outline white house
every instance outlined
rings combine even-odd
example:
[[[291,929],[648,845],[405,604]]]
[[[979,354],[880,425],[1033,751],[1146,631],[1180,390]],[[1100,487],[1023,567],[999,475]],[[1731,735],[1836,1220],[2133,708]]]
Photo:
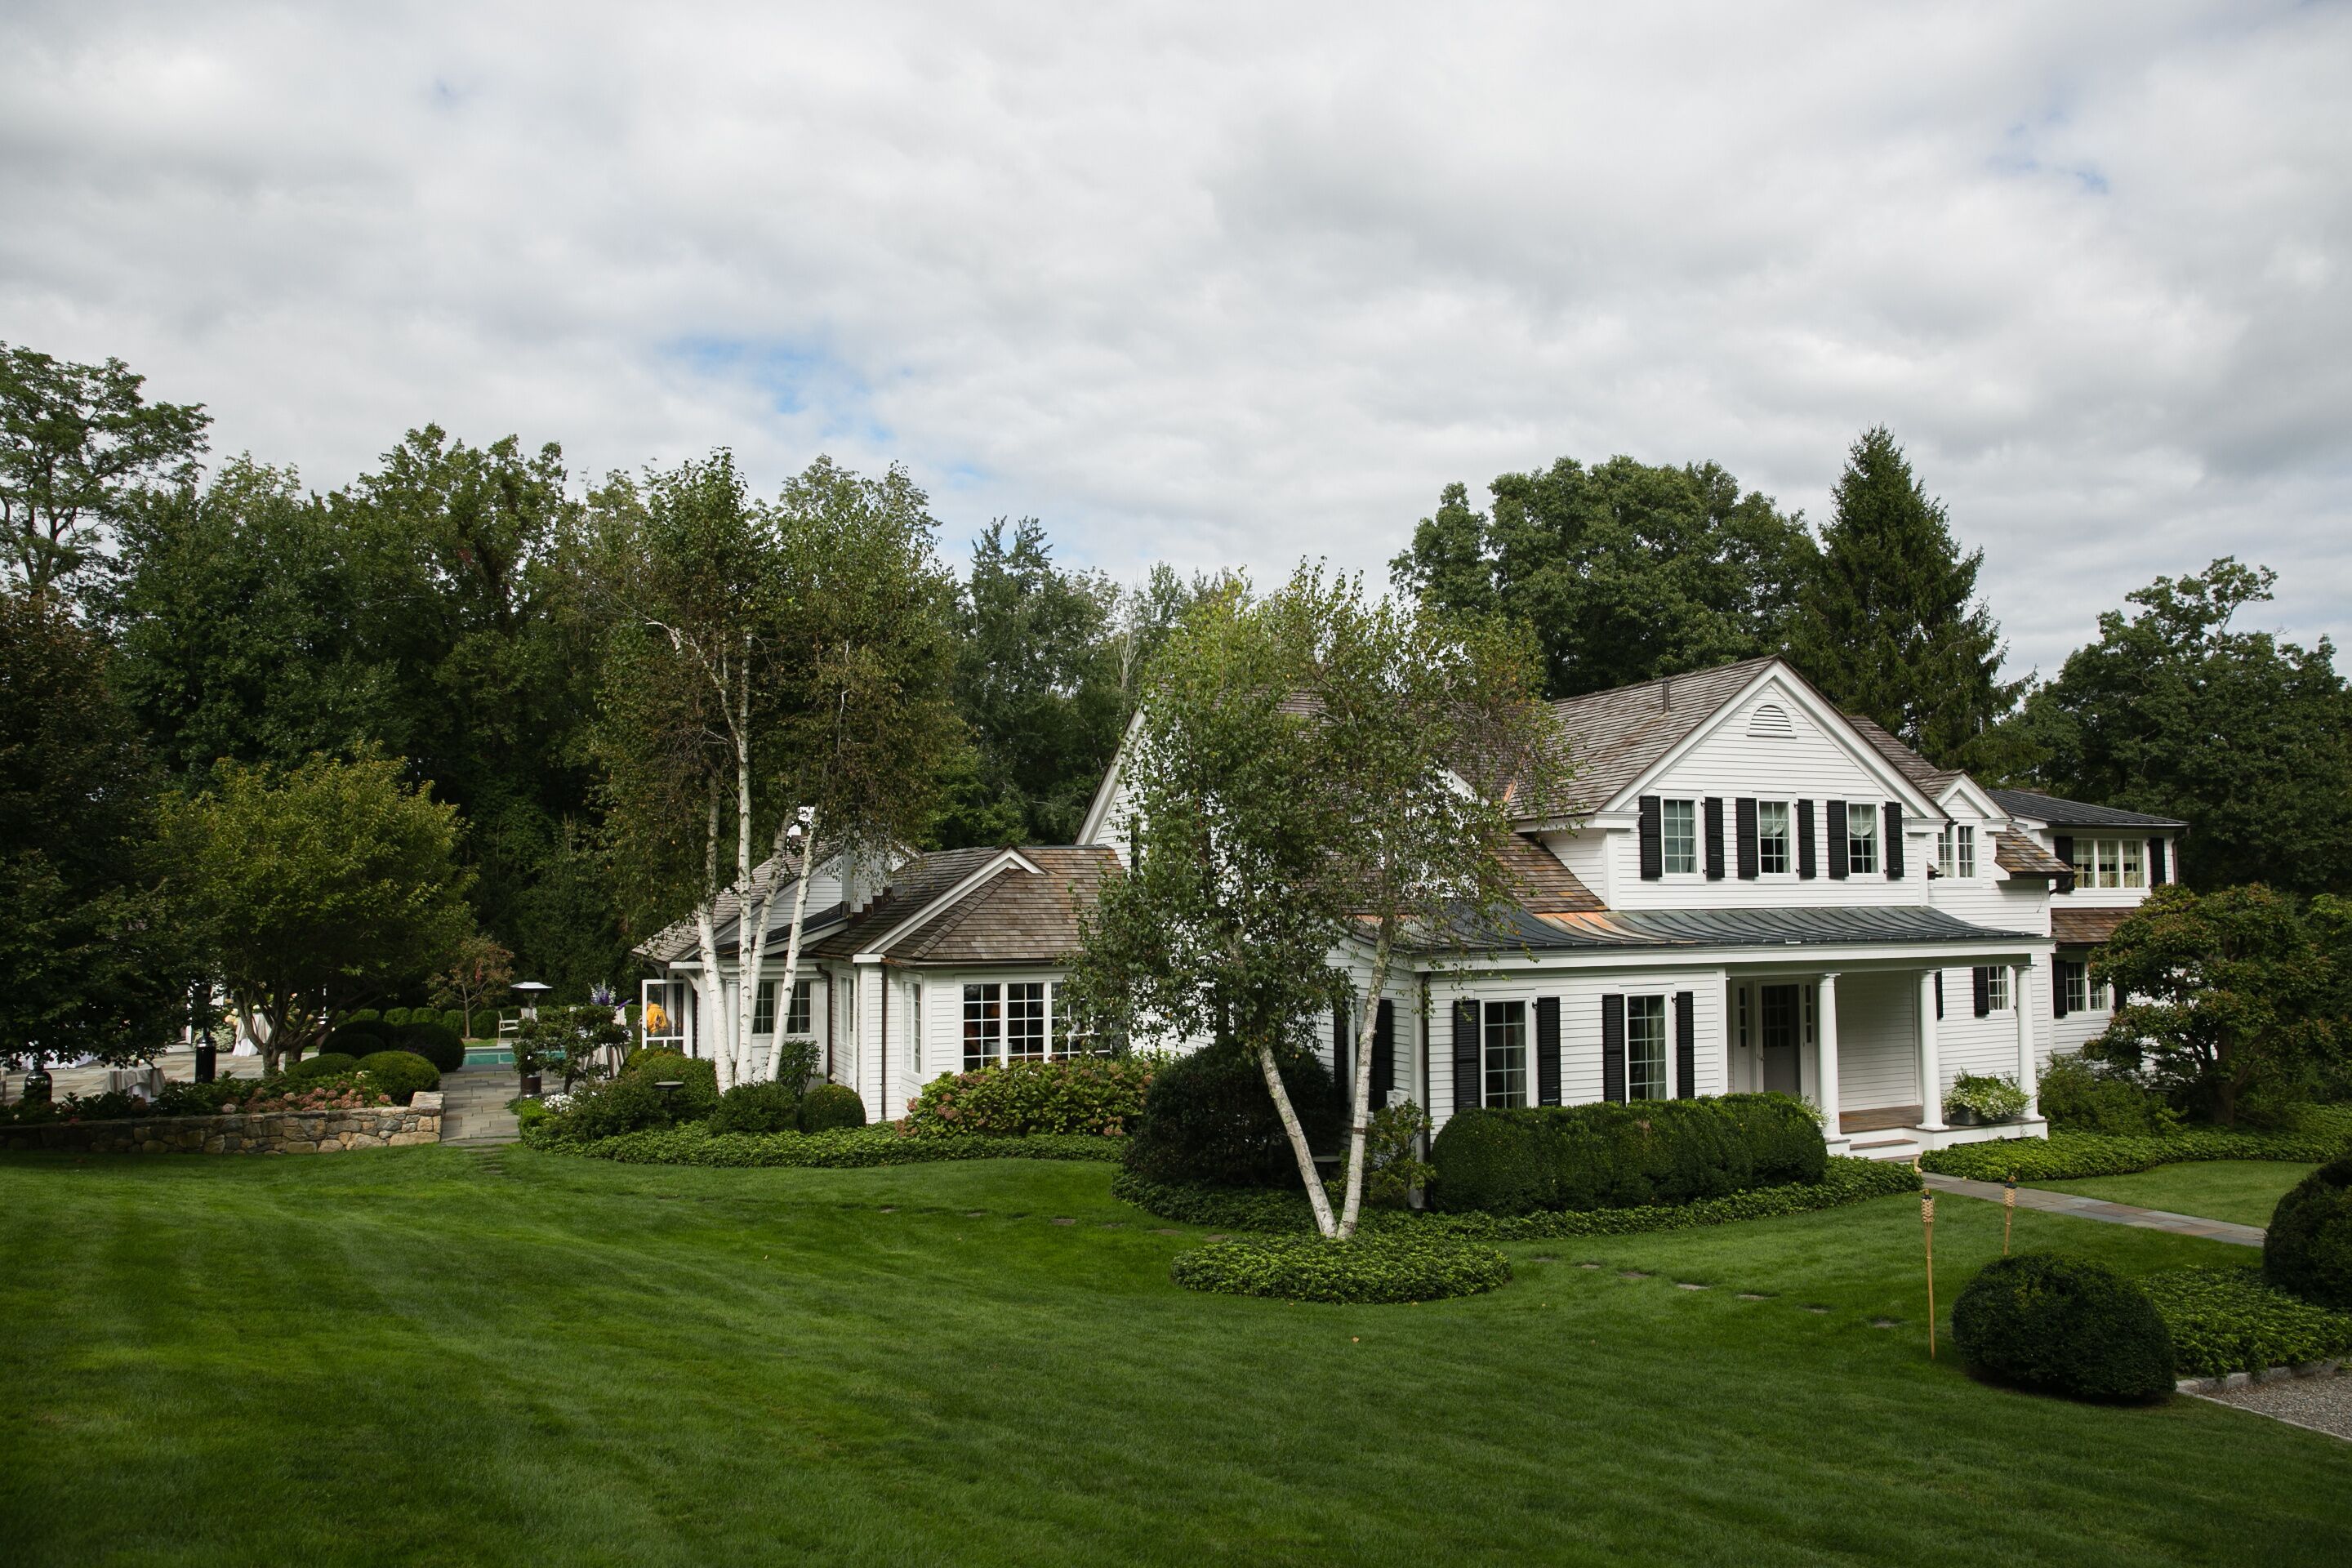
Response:
[[[1760,658],[1553,703],[1576,773],[1559,799],[1522,802],[1512,855],[1521,896],[1496,928],[1399,961],[1377,1022],[1374,1100],[1410,1095],[1440,1123],[1462,1107],[1645,1099],[1770,1088],[1801,1095],[1821,1109],[1833,1149],[1895,1158],[1956,1141],[2044,1131],[2037,1114],[1998,1129],[1948,1127],[1943,1093],[1960,1072],[2013,1075],[2029,1092],[2053,1051],[2075,1048],[2103,1027],[2111,999],[2089,985],[2084,961],[2128,910],[2173,873],[2181,823],[2033,795],[1984,790],[1964,773],[1937,770],[1876,725],[1839,712],[1784,660]],[[763,988],[760,1016],[819,1041],[829,1078],[857,1087],[874,1117],[896,1117],[929,1078],[971,1065],[1085,1048],[1062,1032],[1057,995],[1080,910],[1126,847],[1118,762],[1113,761],[1075,847],[961,850],[913,858],[863,897],[828,870],[811,885],[810,942],[791,1005],[782,1004],[780,950]],[[691,926],[669,930],[640,950],[667,973],[647,991],[690,1023],[702,978]],[[732,910],[726,911],[719,984],[733,987]],[[1366,954],[1334,954],[1369,984]]]

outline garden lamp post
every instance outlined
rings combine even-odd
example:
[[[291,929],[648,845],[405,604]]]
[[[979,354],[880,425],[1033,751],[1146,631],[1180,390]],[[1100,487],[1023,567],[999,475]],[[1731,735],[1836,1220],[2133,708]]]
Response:
[[[194,1081],[200,1084],[215,1082],[216,1071],[216,1049],[213,1030],[212,986],[209,980],[199,981],[192,991],[191,1012],[191,1039],[194,1054]]]

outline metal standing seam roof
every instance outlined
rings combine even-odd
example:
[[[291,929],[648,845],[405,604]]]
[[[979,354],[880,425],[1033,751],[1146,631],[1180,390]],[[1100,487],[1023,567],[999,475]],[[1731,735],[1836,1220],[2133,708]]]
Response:
[[[1457,944],[1475,950],[1523,948],[1537,952],[1610,949],[1822,947],[1886,943],[2004,945],[2049,940],[2031,933],[1984,929],[1927,906],[1863,906],[1836,908],[1685,910],[1615,911],[1540,917],[1512,909],[1481,930],[1465,923],[1454,932]]]
[[[2104,826],[2185,829],[2190,825],[2181,820],[2057,797],[2035,791],[1993,790],[1988,793],[2010,816],[2056,826]]]

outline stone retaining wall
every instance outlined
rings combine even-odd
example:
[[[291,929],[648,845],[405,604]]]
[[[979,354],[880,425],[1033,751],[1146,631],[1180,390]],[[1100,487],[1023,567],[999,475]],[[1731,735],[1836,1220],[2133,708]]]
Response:
[[[0,1128],[0,1149],[100,1152],[304,1153],[433,1143],[440,1142],[442,1115],[438,1094],[420,1093],[412,1106],[310,1112],[154,1118]]]

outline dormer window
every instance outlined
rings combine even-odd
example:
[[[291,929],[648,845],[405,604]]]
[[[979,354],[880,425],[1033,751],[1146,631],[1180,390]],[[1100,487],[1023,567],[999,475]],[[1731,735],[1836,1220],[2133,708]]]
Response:
[[[1938,843],[1938,871],[1943,877],[1970,879],[1976,877],[1976,841],[1974,826],[1947,825],[1941,831]]]
[[[1846,842],[1849,875],[1874,875],[1879,868],[1878,827],[1878,810],[1874,805],[1846,802]]]
[[[2138,839],[2074,837],[2068,846],[2068,858],[2075,871],[2077,889],[2137,889],[2147,886],[2145,843]]]
[[[1698,869],[1698,843],[1696,825],[1696,803],[1692,800],[1667,799],[1661,802],[1661,843],[1663,868],[1666,874],[1696,874]]]

